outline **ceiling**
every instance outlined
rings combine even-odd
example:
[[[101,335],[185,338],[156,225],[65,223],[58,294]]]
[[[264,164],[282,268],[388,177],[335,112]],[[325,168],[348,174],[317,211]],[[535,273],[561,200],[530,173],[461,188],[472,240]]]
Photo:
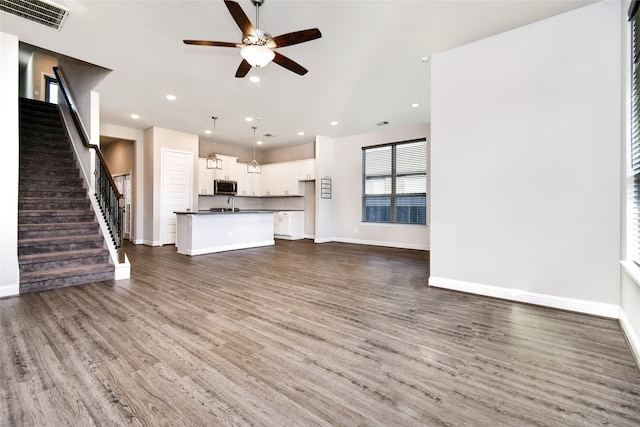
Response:
[[[273,36],[304,29],[318,27],[323,38],[277,50],[310,70],[302,77],[272,63],[261,69],[252,69],[245,79],[233,77],[241,60],[238,48],[187,46],[182,39],[199,39],[241,43],[241,32],[222,1],[101,1],[57,0],[72,9],[60,32],[0,11],[0,31],[18,35],[20,41],[113,70],[95,89],[100,93],[101,122],[141,129],[156,126],[200,135],[203,140],[212,139],[204,131],[213,129],[212,115],[217,116],[215,141],[246,147],[253,146],[252,126],[257,126],[262,150],[312,142],[317,134],[333,138],[430,122],[430,62],[422,60],[434,54],[589,4],[594,0],[499,0],[393,1],[331,0],[303,1],[267,0],[260,8],[260,28]],[[246,14],[255,26],[255,8],[249,0],[238,0]],[[252,83],[248,77],[255,74],[261,77],[260,83]],[[249,124],[244,117],[261,117]],[[166,94],[176,95],[174,102],[165,98]],[[130,117],[133,112],[141,116],[136,121]],[[382,128],[375,124],[384,121],[390,122]]]

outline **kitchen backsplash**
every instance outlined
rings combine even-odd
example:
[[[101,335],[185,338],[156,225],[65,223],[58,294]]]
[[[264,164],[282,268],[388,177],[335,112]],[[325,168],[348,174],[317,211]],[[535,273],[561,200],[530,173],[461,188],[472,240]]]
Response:
[[[244,209],[257,209],[280,210],[304,210],[304,197],[283,197],[263,198],[241,197],[235,197],[234,204],[235,208]],[[231,203],[228,196],[200,196],[198,210],[208,210],[214,208],[231,208]]]

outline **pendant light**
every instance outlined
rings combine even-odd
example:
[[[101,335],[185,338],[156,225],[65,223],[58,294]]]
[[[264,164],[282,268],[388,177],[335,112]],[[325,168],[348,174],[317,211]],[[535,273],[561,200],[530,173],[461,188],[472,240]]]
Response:
[[[253,126],[255,127],[252,127],[253,131],[253,135],[254,153],[253,159],[247,166],[247,172],[250,173],[256,173],[260,174],[261,172],[261,168],[260,164],[256,161],[255,157],[256,138],[255,136],[257,127]]]
[[[213,135],[213,151],[209,156],[207,159],[207,169],[222,169],[222,159],[218,158],[215,152],[215,138],[216,136],[215,131],[216,125],[216,121],[218,117],[214,116],[211,118],[214,120]]]

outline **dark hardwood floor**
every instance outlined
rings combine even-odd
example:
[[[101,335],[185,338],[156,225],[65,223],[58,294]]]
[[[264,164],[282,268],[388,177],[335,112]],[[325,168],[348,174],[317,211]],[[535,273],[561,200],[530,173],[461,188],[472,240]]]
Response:
[[[342,244],[277,240],[277,246],[193,257],[177,255],[174,247],[128,246],[132,267],[132,279],[66,288],[0,300],[0,426],[149,425],[191,426],[244,425],[267,426],[463,426],[560,426],[589,425],[638,426],[640,422],[640,374],[616,321],[427,287],[429,264],[427,252]]]

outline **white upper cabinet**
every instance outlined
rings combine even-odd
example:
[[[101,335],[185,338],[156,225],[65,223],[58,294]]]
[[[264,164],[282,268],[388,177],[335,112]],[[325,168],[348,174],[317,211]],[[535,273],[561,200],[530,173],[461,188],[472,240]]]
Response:
[[[315,180],[315,159],[261,165],[261,174],[247,173],[247,164],[238,162],[236,157],[217,155],[222,161],[222,170],[206,169],[206,158],[199,158],[199,195],[213,195],[213,180],[233,180],[238,182],[238,196],[253,197],[300,196],[304,195],[302,181]]]
[[[262,196],[295,196],[302,195],[300,189],[300,184],[298,176],[297,162],[287,162],[285,163],[275,163],[262,166],[261,189]]]
[[[237,157],[234,157],[222,155],[218,155],[216,156],[222,160],[222,169],[215,169],[215,179],[220,180],[238,180],[237,169]]]
[[[255,197],[259,197],[261,194],[261,174],[251,173],[247,173],[247,163],[237,163],[236,174],[238,185],[238,196]]]
[[[214,169],[207,169],[207,158],[198,158],[198,195],[214,195],[214,181],[215,177],[214,173]]]
[[[277,169],[278,164],[270,164],[268,165],[261,165],[261,171],[260,184],[261,190],[260,192],[261,196],[273,196],[278,195],[277,190],[277,175],[279,174],[278,167]]]
[[[297,170],[297,174],[298,180],[303,181],[315,180],[315,159],[306,159],[308,160],[303,160],[296,162]]]
[[[301,195],[305,194],[301,190],[301,185],[298,175],[298,167],[297,162],[291,162],[289,163],[283,163],[284,167],[281,173],[283,190],[284,190],[284,195],[289,196]]]

